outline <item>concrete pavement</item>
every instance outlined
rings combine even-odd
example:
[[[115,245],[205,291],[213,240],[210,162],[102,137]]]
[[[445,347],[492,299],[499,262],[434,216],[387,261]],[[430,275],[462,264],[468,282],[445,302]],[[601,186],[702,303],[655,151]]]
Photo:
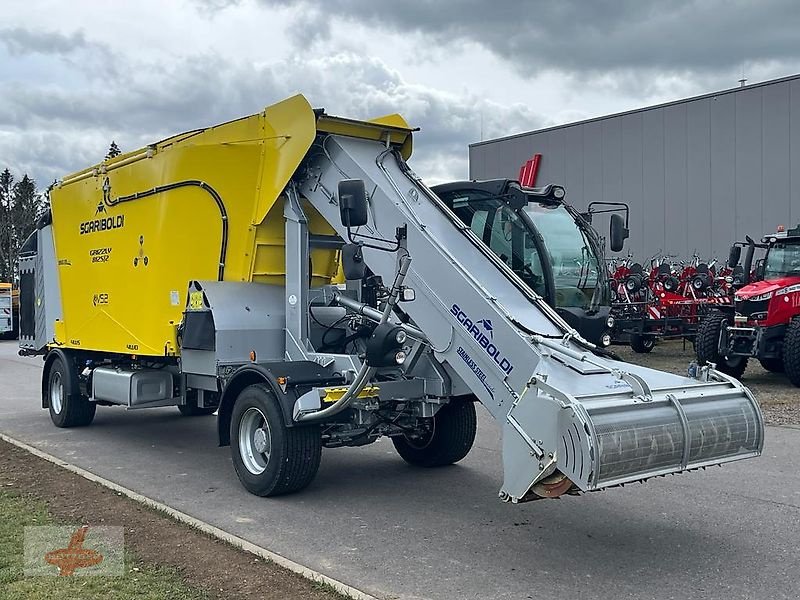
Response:
[[[580,497],[518,505],[502,504],[496,497],[502,479],[498,429],[485,411],[480,411],[478,442],[469,456],[456,467],[425,471],[406,466],[387,439],[365,448],[325,450],[318,478],[302,493],[274,499],[258,499],[240,488],[227,449],[215,446],[215,417],[183,418],[175,408],[136,411],[99,407],[93,426],[72,430],[56,429],[39,405],[41,359],[18,358],[14,342],[0,342],[0,431],[72,463],[374,595],[392,598],[609,598],[797,598],[800,594],[800,477],[796,467],[800,446],[800,429],[768,428],[765,455],[761,458]]]

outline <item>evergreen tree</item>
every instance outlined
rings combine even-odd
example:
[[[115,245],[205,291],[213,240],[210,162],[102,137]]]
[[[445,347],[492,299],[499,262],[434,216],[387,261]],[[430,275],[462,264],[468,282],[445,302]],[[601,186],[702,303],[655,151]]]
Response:
[[[35,228],[36,221],[41,212],[42,198],[37,192],[35,182],[25,174],[21,180],[15,182],[8,168],[0,174],[0,281],[15,281],[17,270],[17,262],[20,247]]]
[[[10,281],[13,271],[11,258],[13,243],[12,200],[12,194],[14,182],[14,178],[10,171],[6,168],[0,175],[0,281],[6,282]]]
[[[122,153],[115,141],[112,141],[109,147],[109,149],[105,157],[105,161],[106,160],[116,157]]]

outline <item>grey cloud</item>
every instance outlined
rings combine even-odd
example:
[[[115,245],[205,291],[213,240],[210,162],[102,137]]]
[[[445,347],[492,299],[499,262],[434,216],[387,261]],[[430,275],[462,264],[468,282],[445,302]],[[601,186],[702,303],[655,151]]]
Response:
[[[361,119],[399,111],[411,123],[422,128],[416,139],[413,165],[419,174],[436,181],[466,176],[466,149],[480,134],[482,112],[485,135],[508,134],[507,123],[514,123],[519,131],[543,124],[542,119],[526,107],[490,104],[471,94],[456,95],[409,83],[378,59],[347,52],[319,58],[298,57],[261,68],[249,62],[231,63],[212,55],[196,56],[167,65],[125,63],[119,68],[131,74],[128,80],[75,88],[28,85],[0,86],[0,145],[0,158],[11,156],[18,167],[31,173],[40,183],[100,161],[112,138],[126,151],[180,131],[209,125],[258,111],[264,106],[298,92],[305,93],[313,105],[323,107],[330,113]],[[32,131],[32,143],[25,142]]]
[[[235,7],[241,5],[242,0],[193,0],[194,4],[200,13],[208,16],[212,16],[218,12],[222,11],[228,8]]]
[[[632,0],[604,0],[588,2],[579,0],[548,1],[512,0],[489,2],[482,0],[458,0],[445,3],[422,0],[399,2],[375,2],[371,0],[327,0],[322,10],[325,16],[375,25],[401,32],[422,32],[438,42],[454,44],[466,40],[478,43],[515,65],[520,72],[530,74],[552,69],[578,73],[642,69],[654,74],[660,71],[709,71],[738,68],[742,63],[785,62],[790,69],[800,56],[797,33],[800,28],[800,4],[792,0],[764,0],[760,2],[741,0],[678,0],[671,2]],[[319,5],[311,0],[260,0],[263,4],[286,6],[291,5],[304,12],[315,11]]]
[[[0,29],[0,46],[5,46],[10,57],[14,58],[29,55],[41,55],[58,59],[62,65],[54,70],[61,72],[66,67],[88,80],[115,78],[119,76],[117,66],[118,60],[109,46],[88,40],[83,31],[74,31],[68,34],[51,31],[42,31],[20,27]]]
[[[0,30],[0,43],[4,44],[11,55],[20,55],[32,53],[49,54],[67,54],[79,50],[85,49],[90,46],[85,37],[84,33],[79,31],[67,35],[57,32],[36,31],[19,27],[14,28],[8,28]]]

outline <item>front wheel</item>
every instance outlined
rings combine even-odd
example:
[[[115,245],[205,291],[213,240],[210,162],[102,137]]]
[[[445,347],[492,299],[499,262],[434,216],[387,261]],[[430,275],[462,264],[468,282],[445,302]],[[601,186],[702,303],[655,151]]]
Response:
[[[92,402],[85,396],[72,392],[69,384],[76,375],[72,365],[69,360],[64,360],[60,355],[53,360],[47,375],[46,399],[51,419],[54,425],[60,428],[76,427],[89,425],[93,420],[96,410],[96,403]]]
[[[655,345],[655,338],[652,336],[648,336],[633,334],[630,337],[630,346],[633,351],[637,353],[648,353],[652,351]]]
[[[271,390],[265,384],[254,384],[245,388],[236,399],[231,417],[230,434],[233,463],[240,481],[249,492],[259,496],[275,496],[301,490],[311,483],[317,472],[320,464],[322,447],[319,427],[313,425],[290,428],[286,426],[281,408]]]
[[[783,347],[783,363],[785,372],[792,384],[800,388],[800,319],[794,318],[787,327]]]
[[[725,357],[719,353],[720,338],[723,327],[727,326],[728,318],[722,312],[714,312],[704,317],[699,326],[696,335],[696,354],[698,363],[702,365],[709,363],[714,363],[717,370],[736,378],[741,378],[747,366],[748,358],[744,356]]]
[[[418,436],[403,435],[392,438],[394,446],[399,455],[409,464],[425,467],[437,467],[453,464],[463,459],[469,452],[474,442],[477,425],[475,402],[466,400],[453,400],[441,407],[431,420],[430,429]]]

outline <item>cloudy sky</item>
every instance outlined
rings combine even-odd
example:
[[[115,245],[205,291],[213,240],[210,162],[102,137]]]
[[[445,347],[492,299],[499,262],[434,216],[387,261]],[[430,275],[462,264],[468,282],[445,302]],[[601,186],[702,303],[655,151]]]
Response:
[[[468,143],[736,86],[743,73],[751,83],[800,72],[800,3],[795,0],[734,1],[558,0],[401,0],[145,0],[110,2],[106,0],[3,0],[0,24],[0,168],[33,175],[42,188],[53,179],[101,160],[113,138],[125,152],[179,131],[201,127],[258,111],[264,106],[300,91],[329,113],[360,119],[398,111],[420,129],[411,166],[432,183],[466,176]]]

